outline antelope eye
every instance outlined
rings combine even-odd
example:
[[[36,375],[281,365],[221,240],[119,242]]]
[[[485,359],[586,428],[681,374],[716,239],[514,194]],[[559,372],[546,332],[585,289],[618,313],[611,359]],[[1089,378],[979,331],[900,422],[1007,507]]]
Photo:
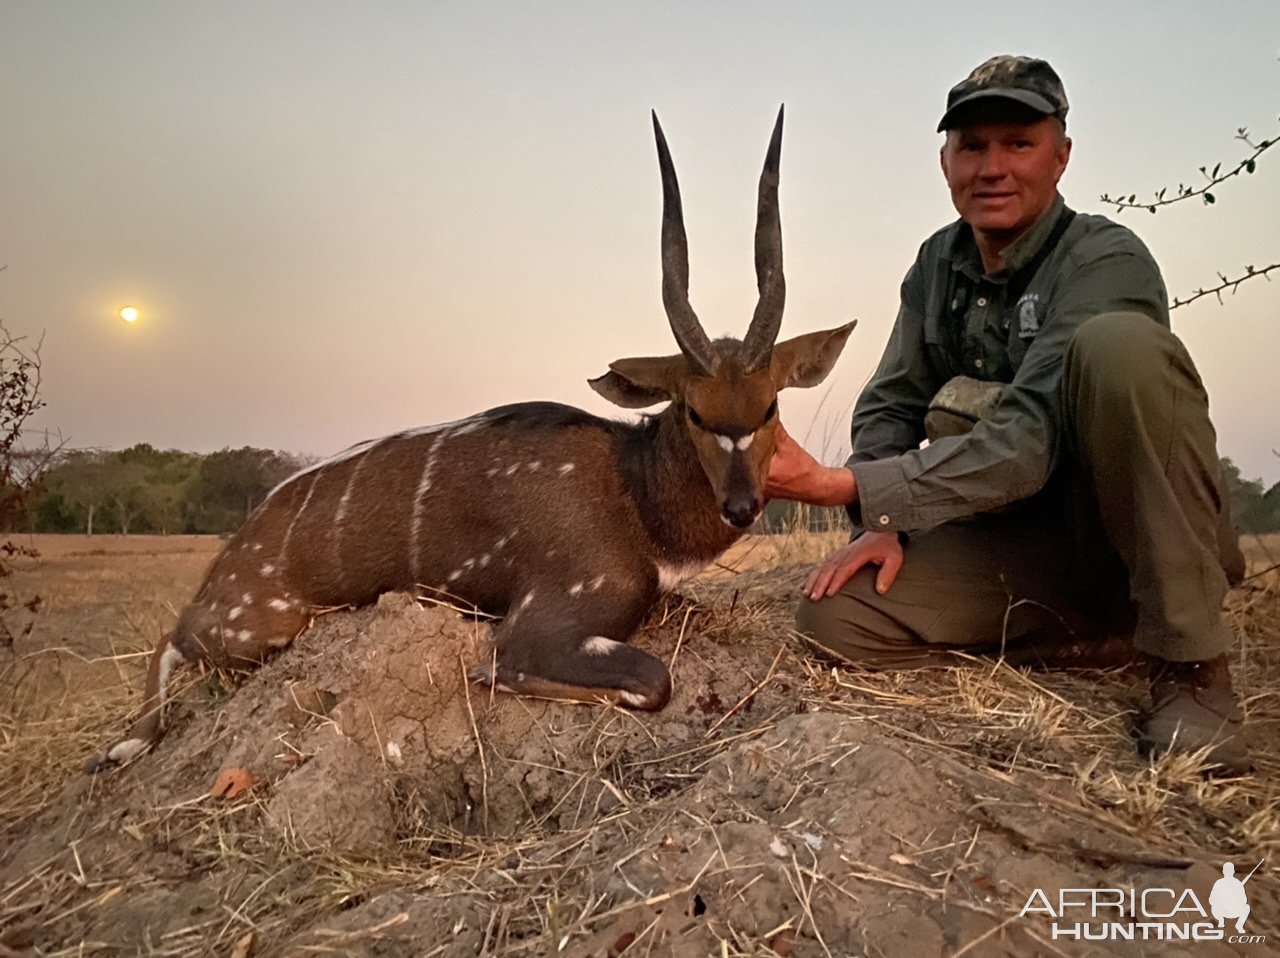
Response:
[[[694,426],[701,428],[703,427],[703,420],[691,406],[686,407],[689,420]]]

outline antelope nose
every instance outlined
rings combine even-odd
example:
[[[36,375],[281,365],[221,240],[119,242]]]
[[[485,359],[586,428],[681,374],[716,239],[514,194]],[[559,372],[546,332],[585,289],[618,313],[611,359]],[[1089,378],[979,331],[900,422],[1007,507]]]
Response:
[[[743,496],[728,498],[723,504],[722,511],[725,518],[732,525],[739,528],[745,528],[753,524],[759,514],[761,507],[759,500],[753,497]]]

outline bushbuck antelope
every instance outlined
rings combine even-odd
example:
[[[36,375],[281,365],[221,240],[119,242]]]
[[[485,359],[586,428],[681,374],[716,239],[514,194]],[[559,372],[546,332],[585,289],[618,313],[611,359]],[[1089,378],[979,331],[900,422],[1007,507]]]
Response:
[[[141,716],[126,738],[89,763],[91,771],[132,759],[158,740],[170,671],[179,663],[201,661],[218,667],[248,668],[292,642],[319,608],[369,603],[386,590],[422,588],[450,594],[498,617],[491,657],[470,672],[472,680],[514,693],[660,709],[671,697],[671,677],[661,660],[626,643],[658,597],[723,553],[763,511],[762,488],[775,443],[778,390],[818,385],[834,366],[854,323],[775,344],[783,312],[785,291],[777,194],[783,114],[779,110],[759,185],[755,253],[759,300],[744,340],[709,340],[689,303],[687,245],[676,173],[656,113],[653,122],[663,185],[662,298],[680,354],[618,360],[589,385],[619,407],[642,408],[666,401],[667,408],[634,424],[607,420],[552,402],[504,406],[461,421],[408,431],[363,443],[291,477],[274,490],[221,551],[194,599],[151,657]]]

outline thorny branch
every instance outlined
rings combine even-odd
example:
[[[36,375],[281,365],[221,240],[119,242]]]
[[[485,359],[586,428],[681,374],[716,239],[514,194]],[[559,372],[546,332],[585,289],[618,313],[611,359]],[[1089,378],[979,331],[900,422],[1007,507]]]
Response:
[[[1207,289],[1200,288],[1186,298],[1175,298],[1169,308],[1174,309],[1190,304],[1200,298],[1211,295],[1216,295],[1219,304],[1223,304],[1222,293],[1228,290],[1234,294],[1241,283],[1253,278],[1261,276],[1270,280],[1267,274],[1280,268],[1280,263],[1274,263],[1262,269],[1257,269],[1251,265],[1246,267],[1246,272],[1241,276],[1232,280],[1220,272],[1217,274],[1221,282],[1216,286]]]
[[[1193,188],[1180,183],[1175,196],[1167,197],[1167,187],[1157,191],[1151,201],[1139,201],[1136,194],[1112,198],[1108,193],[1100,197],[1102,202],[1115,206],[1118,212],[1128,209],[1144,209],[1154,214],[1158,207],[1166,206],[1199,196],[1206,205],[1214,204],[1216,199],[1211,190],[1218,185],[1243,172],[1251,174],[1255,171],[1257,158],[1280,142],[1280,138],[1265,139],[1256,143],[1250,137],[1247,128],[1238,128],[1235,139],[1242,141],[1254,151],[1226,173],[1221,172],[1221,161],[1210,170],[1204,165],[1198,169],[1208,182],[1198,188]]]
[[[1242,127],[1237,130],[1235,137],[1251,149],[1251,153],[1226,172],[1222,172],[1222,162],[1217,163],[1211,170],[1206,166],[1200,166],[1199,171],[1207,182],[1198,189],[1179,183],[1175,196],[1167,197],[1168,188],[1162,188],[1155,193],[1151,201],[1139,201],[1136,194],[1116,197],[1104,193],[1100,198],[1102,202],[1115,206],[1117,213],[1130,209],[1144,209],[1153,214],[1160,208],[1199,196],[1204,204],[1210,205],[1216,202],[1212,189],[1241,173],[1254,174],[1259,156],[1280,142],[1280,138],[1274,137],[1256,142],[1251,138],[1247,128]],[[1223,291],[1236,292],[1241,283],[1260,276],[1269,279],[1269,273],[1280,268],[1280,263],[1275,263],[1260,269],[1248,265],[1243,275],[1231,280],[1224,273],[1218,272],[1219,284],[1208,288],[1200,288],[1185,298],[1175,298],[1170,308],[1175,309],[1189,304],[1203,297],[1215,295],[1221,305]]]

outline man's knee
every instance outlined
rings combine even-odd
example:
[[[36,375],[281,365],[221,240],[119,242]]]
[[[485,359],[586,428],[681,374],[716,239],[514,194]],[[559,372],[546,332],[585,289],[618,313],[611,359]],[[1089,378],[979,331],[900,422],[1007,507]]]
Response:
[[[1121,385],[1147,370],[1156,371],[1167,364],[1167,356],[1177,345],[1177,340],[1169,329],[1142,313],[1108,313],[1093,317],[1081,324],[1072,337],[1067,358],[1068,367],[1100,383]]]

